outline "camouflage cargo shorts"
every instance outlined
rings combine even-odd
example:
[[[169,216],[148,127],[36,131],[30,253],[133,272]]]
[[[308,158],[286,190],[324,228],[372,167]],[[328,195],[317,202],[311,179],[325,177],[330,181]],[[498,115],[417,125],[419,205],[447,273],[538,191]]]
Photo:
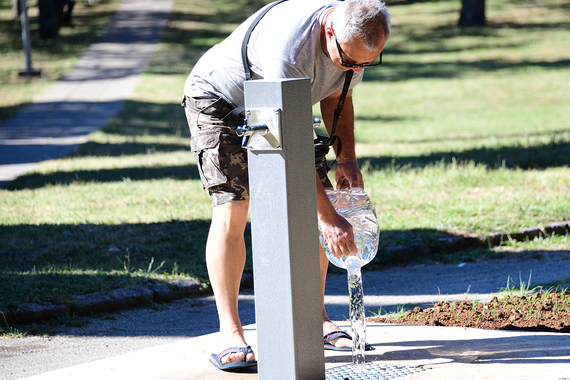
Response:
[[[184,106],[191,134],[191,149],[194,154],[204,189],[209,191],[213,207],[230,201],[249,200],[247,151],[241,147],[242,138],[237,136],[236,131],[237,127],[244,124],[243,116],[226,116],[234,109],[229,103],[220,98],[194,98],[185,96],[182,105]],[[317,166],[317,172],[322,183],[325,188],[333,187],[327,176],[326,166]]]
[[[213,206],[232,201],[245,200],[249,199],[247,151],[241,147],[242,138],[236,135],[236,128],[244,123],[243,117],[239,115],[226,117],[233,108],[229,103],[220,98],[195,98],[184,96],[183,104],[191,133],[191,149],[195,157],[197,166],[204,189],[209,191]]]

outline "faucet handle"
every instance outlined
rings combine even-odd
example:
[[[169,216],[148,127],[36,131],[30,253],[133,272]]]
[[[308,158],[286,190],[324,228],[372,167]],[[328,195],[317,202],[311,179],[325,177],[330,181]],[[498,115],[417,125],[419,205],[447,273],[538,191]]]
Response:
[[[242,137],[242,148],[248,148],[251,136],[255,134],[262,135],[266,135],[269,130],[268,126],[265,124],[250,126],[246,125],[238,126],[236,130],[236,134],[240,137]]]

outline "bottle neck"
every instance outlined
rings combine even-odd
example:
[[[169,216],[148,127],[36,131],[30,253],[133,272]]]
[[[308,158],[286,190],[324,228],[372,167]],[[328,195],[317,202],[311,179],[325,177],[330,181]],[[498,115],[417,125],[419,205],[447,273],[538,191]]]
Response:
[[[355,256],[351,256],[346,260],[345,265],[346,268],[349,276],[356,275],[360,276],[361,272],[361,268],[362,264],[360,258],[359,258]]]

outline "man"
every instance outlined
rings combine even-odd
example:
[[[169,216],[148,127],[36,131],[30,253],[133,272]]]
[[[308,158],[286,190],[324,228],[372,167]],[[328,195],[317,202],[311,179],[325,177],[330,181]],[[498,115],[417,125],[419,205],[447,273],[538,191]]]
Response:
[[[255,365],[255,355],[246,342],[238,311],[239,286],[246,258],[244,234],[249,206],[246,150],[241,147],[241,138],[236,135],[237,126],[243,125],[243,116],[231,111],[244,105],[243,83],[245,79],[241,48],[247,29],[255,18],[255,14],[238,27],[226,40],[210,49],[198,62],[188,77],[184,90],[184,104],[191,132],[191,144],[204,187],[210,192],[213,208],[212,220],[206,248],[206,258],[210,281],[214,292],[220,323],[221,348],[227,348],[213,357],[212,363],[222,369]],[[335,111],[340,100],[346,71],[353,70],[354,74],[344,102],[342,117],[338,121],[336,132],[342,143],[342,150],[337,158],[336,187],[364,187],[362,176],[357,165],[354,147],[354,116],[352,100],[352,88],[362,80],[364,67],[377,65],[381,59],[380,55],[390,34],[390,17],[383,3],[377,0],[289,0],[276,5],[263,16],[251,34],[248,45],[248,57],[253,79],[311,78],[312,104],[320,103],[323,120],[330,133]],[[324,188],[333,186],[326,176],[326,170],[320,169],[316,171],[318,219],[333,253],[339,256],[356,252],[351,224],[337,214],[327,197]],[[327,348],[338,349],[352,347],[350,337],[329,320],[324,305],[324,292],[328,261],[321,247],[320,255],[323,302],[323,331]]]

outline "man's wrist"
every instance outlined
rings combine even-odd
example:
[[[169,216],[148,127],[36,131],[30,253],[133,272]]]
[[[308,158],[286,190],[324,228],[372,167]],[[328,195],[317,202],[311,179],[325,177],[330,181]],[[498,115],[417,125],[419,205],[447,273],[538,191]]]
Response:
[[[337,163],[340,164],[353,163],[357,161],[355,156],[348,155],[343,155],[339,157],[337,157]]]

